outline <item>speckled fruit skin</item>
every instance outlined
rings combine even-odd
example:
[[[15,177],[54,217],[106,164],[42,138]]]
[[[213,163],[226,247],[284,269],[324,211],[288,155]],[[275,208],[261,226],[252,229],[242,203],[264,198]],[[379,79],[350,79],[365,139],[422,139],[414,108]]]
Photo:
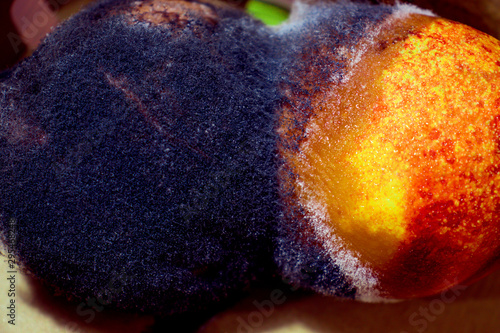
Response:
[[[330,255],[341,257],[347,254],[358,261],[354,271],[368,270],[373,279],[367,299],[400,299],[432,295],[459,283],[468,283],[497,267],[500,251],[500,41],[462,24],[440,18],[413,14],[401,19],[393,18],[383,23],[373,37],[362,40],[355,48],[340,50],[349,62],[346,76],[337,84],[332,85],[311,100],[316,113],[311,116],[297,150],[282,146],[281,153],[286,158],[285,168],[293,172],[295,197],[287,203],[299,206],[307,220],[325,235],[330,234],[336,239],[319,238],[320,247],[333,248]],[[283,128],[290,123],[290,115],[284,112],[281,121],[282,138],[286,142],[292,135]]]

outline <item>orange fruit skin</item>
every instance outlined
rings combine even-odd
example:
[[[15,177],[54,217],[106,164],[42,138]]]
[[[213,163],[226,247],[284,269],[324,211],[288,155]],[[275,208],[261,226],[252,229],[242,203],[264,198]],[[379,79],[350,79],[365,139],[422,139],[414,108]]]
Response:
[[[339,255],[345,252],[358,260],[378,280],[373,287],[380,297],[401,299],[431,295],[457,284],[471,281],[498,266],[500,255],[500,41],[462,24],[439,18],[413,14],[403,19],[394,19],[383,24],[379,32],[359,43],[355,50],[341,50],[350,61],[346,77],[337,84],[326,87],[313,98],[314,114],[309,117],[304,136],[294,150],[288,143],[295,134],[286,128],[294,116],[287,110],[282,111],[280,131],[282,143],[280,153],[286,161],[281,174],[282,181],[292,181],[288,188],[293,194],[283,198],[288,204],[302,207],[304,219],[329,230],[336,240],[322,240],[334,247]]]

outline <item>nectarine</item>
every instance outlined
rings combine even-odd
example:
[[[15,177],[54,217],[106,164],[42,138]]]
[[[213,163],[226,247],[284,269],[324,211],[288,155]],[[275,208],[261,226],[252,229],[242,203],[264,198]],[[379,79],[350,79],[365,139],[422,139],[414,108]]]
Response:
[[[371,32],[359,39],[353,47],[340,47],[324,57],[334,59],[343,58],[345,65],[338,80],[309,95],[308,116],[294,110],[295,105],[283,107],[279,129],[282,139],[280,151],[284,159],[281,174],[284,201],[295,208],[289,210],[286,223],[294,223],[298,216],[306,221],[293,237],[297,239],[310,237],[316,239],[315,247],[352,282],[358,299],[406,298],[430,295],[482,274],[499,260],[500,247],[500,41],[460,23],[401,9],[370,28]],[[289,126],[300,119],[301,127]]]

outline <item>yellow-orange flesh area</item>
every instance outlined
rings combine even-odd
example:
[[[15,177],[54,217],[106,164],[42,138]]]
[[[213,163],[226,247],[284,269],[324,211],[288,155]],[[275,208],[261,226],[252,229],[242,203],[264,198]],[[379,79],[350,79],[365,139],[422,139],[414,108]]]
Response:
[[[300,154],[288,157],[288,162],[298,177],[296,191],[301,205],[305,207],[322,207],[325,223],[345,242],[344,247],[355,255],[378,275],[383,296],[401,298],[429,295],[470,277],[498,259],[500,228],[500,41],[464,25],[442,19],[413,15],[404,20],[392,22],[375,40],[363,41],[361,61],[352,65],[350,78],[316,101],[318,113],[310,118],[306,137],[300,144]]]

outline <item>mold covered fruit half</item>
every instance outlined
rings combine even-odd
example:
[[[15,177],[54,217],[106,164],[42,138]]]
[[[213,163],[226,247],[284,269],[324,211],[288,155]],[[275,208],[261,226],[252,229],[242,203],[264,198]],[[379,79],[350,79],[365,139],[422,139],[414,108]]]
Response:
[[[357,286],[359,299],[393,298],[397,299],[426,296],[440,292],[456,284],[468,283],[497,267],[500,247],[500,41],[460,23],[425,15],[413,14],[403,18],[391,17],[380,24],[378,31],[360,41],[354,49],[344,51],[348,69],[342,79],[312,100],[315,110],[308,123],[297,149],[281,149],[287,168],[293,171],[295,194],[286,199],[299,208],[308,224],[301,232],[314,234],[320,247],[342,268],[342,258],[352,257],[350,269],[343,269],[348,279],[364,274],[370,277],[363,286]],[[289,140],[290,133],[282,129],[283,141]]]

